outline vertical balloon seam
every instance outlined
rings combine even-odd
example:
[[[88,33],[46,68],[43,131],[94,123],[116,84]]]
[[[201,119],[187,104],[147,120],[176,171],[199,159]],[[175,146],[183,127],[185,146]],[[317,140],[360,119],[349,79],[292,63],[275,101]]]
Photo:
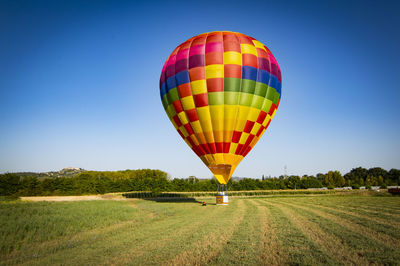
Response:
[[[272,62],[271,57],[272,53],[268,48],[269,53],[268,54],[268,59],[271,71],[271,75],[268,83],[268,89],[270,89],[270,85],[274,75],[273,72],[272,66]],[[269,119],[268,124],[266,125],[264,130],[260,136],[260,137],[264,134],[267,129],[269,125],[270,121],[272,121],[272,117],[267,118]],[[269,114],[271,112],[272,104],[270,108],[268,111]],[[274,89],[276,89],[275,87]],[[277,108],[276,106],[275,108]]]
[[[185,107],[183,106],[181,94],[179,90],[179,82],[177,76],[178,72],[177,71],[177,61],[176,59],[174,66],[174,74],[175,82],[177,87],[178,99],[182,107],[183,111],[183,115],[187,122],[188,123],[184,124],[185,121],[181,121],[183,120],[178,116],[178,118],[183,126],[188,125],[192,131],[193,133],[193,129],[189,121],[190,121],[186,111],[187,111]],[[184,140],[192,149],[196,154],[196,151],[190,146],[194,146],[190,143],[189,139],[191,135],[187,128],[185,126],[185,128],[187,135],[188,136],[184,136]],[[177,57],[182,48],[182,45],[187,42],[187,41],[178,46],[177,49],[176,55]]]
[[[168,90],[168,94],[167,92],[164,96],[168,99],[167,102],[168,103],[167,108],[165,108],[167,115],[172,123],[179,134],[184,140],[186,142],[185,136],[184,135],[179,128],[179,124],[176,123],[174,119],[175,116],[178,120],[182,123],[181,119],[177,115],[177,111],[174,105],[170,94],[169,91],[173,89],[173,88],[169,89]],[[171,57],[172,54],[176,57],[177,53],[174,52],[178,50],[180,46],[177,46],[172,53],[167,59],[165,65],[167,65]],[[163,77],[164,75],[164,81],[167,87],[168,87],[167,80],[167,71],[165,66],[165,70],[162,74]],[[171,115],[168,109],[173,109],[175,114],[175,115]],[[179,93],[177,86],[176,88],[178,93]],[[174,75],[175,73],[176,72],[174,68]],[[176,82],[176,78],[174,76],[174,78]],[[179,94],[178,94],[178,98],[179,96]]]
[[[255,93],[255,86],[254,89],[254,90],[252,99],[249,111],[248,112],[246,118],[245,127],[247,123],[249,121],[250,115],[251,114],[255,99],[254,97]],[[245,143],[237,153],[243,156],[244,151],[248,148],[247,147],[245,144],[246,144],[249,137],[250,137],[250,134],[252,127],[249,132],[249,136],[247,138]],[[258,70],[259,72],[258,65],[258,53],[257,56],[257,60],[256,77],[256,81],[254,84],[256,84],[258,75]],[[250,38],[246,36],[246,38],[250,40],[252,43],[253,47],[255,47],[256,48],[251,38]],[[254,128],[254,123],[253,126]]]
[[[167,105],[165,109],[167,115],[170,120],[177,131],[177,126],[176,128],[173,120],[173,116],[168,111],[168,107],[169,107],[171,103],[170,102],[170,97],[168,92],[167,91],[164,96],[167,100]],[[162,74],[164,77],[164,81],[166,89],[165,88],[166,92],[168,89],[167,78],[167,73],[166,69],[168,64],[169,58],[170,60],[172,53],[167,59],[165,63],[165,70]]]
[[[203,163],[207,165],[208,161],[208,157],[204,156],[207,152],[205,151],[203,145],[202,147],[201,141],[197,136],[197,134],[203,134],[204,131],[202,126],[200,120],[196,120],[198,121],[198,125],[201,131],[202,132],[198,133],[195,132],[194,136],[196,139],[198,143],[198,148],[202,154],[203,155],[199,156]],[[194,97],[192,88],[191,84],[192,80],[191,80],[189,72],[190,66],[190,52],[192,45],[192,44],[197,37],[196,35],[195,37],[193,37],[188,46],[188,56],[186,60],[187,66],[188,64],[189,83],[190,90],[195,104],[194,113],[195,111],[198,118],[199,116],[197,110],[196,102],[194,101]],[[205,140],[205,136],[203,136],[204,138]],[[195,148],[196,150],[198,149],[196,148]]]
[[[209,123],[211,126],[211,131],[208,133],[204,131],[203,132],[207,141],[207,145],[209,149],[208,157],[211,159],[211,164],[215,164],[215,154],[213,154],[213,150],[214,152],[216,148],[215,145],[215,140],[213,132],[213,125],[211,119],[210,105],[209,98],[207,83],[206,57],[205,59],[206,52],[206,48],[207,40],[209,34],[208,32],[204,34],[205,38],[203,44],[204,53],[202,54],[204,63],[203,70],[204,68],[205,77],[204,84],[205,88],[204,88],[207,93],[207,97],[208,103],[205,107],[207,109],[210,119]]]
[[[268,48],[269,52],[268,55],[270,63],[271,75],[270,81],[273,79],[274,74],[272,73],[273,71],[273,66],[271,58],[272,56],[275,62],[275,58],[274,58],[272,53]],[[272,122],[272,116],[271,116],[268,123],[270,123],[271,120]],[[268,126],[267,125],[263,133],[266,131]],[[277,93],[277,88],[275,88],[274,89]],[[272,105],[271,106],[269,112],[271,111]],[[270,82],[269,83],[269,88],[270,86]],[[275,110],[277,107],[276,105]],[[278,78],[277,76],[276,78]]]
[[[239,105],[239,117],[245,117],[247,118],[249,111],[250,107],[246,108],[241,108],[242,104],[241,99],[248,96],[243,93],[247,94],[247,92],[242,91],[246,89],[244,82],[244,78],[243,74],[245,70],[244,65],[245,58],[244,48],[243,48],[246,43],[242,43],[244,38],[248,39],[247,38],[244,34],[240,34],[239,40],[240,40],[241,53],[242,59],[242,72],[240,92]],[[237,132],[241,132],[238,140],[238,144],[233,154],[240,155],[239,152],[241,150],[241,146],[240,141],[243,135],[243,130],[240,130]],[[239,126],[241,127],[245,125],[239,124],[243,122],[238,120],[238,121],[235,126],[235,131],[240,128],[237,127]],[[243,107],[245,106],[244,104]]]
[[[266,101],[267,102],[270,99],[267,99],[268,92],[271,82],[272,77],[272,73],[271,69],[272,69],[271,65],[271,61],[269,57],[269,52],[268,54],[269,49],[263,44],[265,50],[268,57],[269,71],[269,78],[267,84],[267,88],[265,92],[263,104],[263,108]],[[262,110],[262,111],[266,113],[266,115],[264,119],[262,121],[261,126],[264,128],[262,128],[260,133],[257,138],[257,142],[259,140],[265,131],[268,126],[266,124],[265,128],[263,125],[266,119],[268,119],[269,113],[271,107],[267,110],[268,109]]]
[[[249,148],[242,149],[241,155],[246,156],[252,149],[258,141],[260,138],[256,136],[255,134],[253,138],[250,142],[248,146]],[[257,80],[258,78],[258,73],[260,72],[259,59],[262,57],[259,50],[258,51],[256,46],[257,58]],[[267,88],[264,95],[263,96],[263,103],[261,106],[259,114],[260,115],[262,111],[263,112],[262,108],[266,99],[267,94],[268,86],[269,85],[265,84]],[[267,83],[269,84],[271,77],[271,75],[269,75],[269,78]],[[255,127],[256,123],[255,122],[251,130]],[[263,120],[260,125],[262,126],[264,120]],[[253,97],[253,101],[252,106],[254,103],[254,99]]]
[[[246,113],[246,118],[244,124],[244,126],[246,126],[248,118],[250,114],[251,109],[251,105],[249,106],[248,107]],[[241,154],[244,147],[244,143],[243,146],[238,146],[237,150],[236,151],[237,154]],[[243,68],[245,67],[244,63],[246,55],[246,54],[243,53]],[[250,39],[246,36],[242,36],[242,37],[248,40]],[[251,98],[252,102],[254,97],[254,92]],[[247,88],[246,93],[247,94],[250,94],[247,92],[249,88]],[[243,134],[247,132],[242,132],[242,134],[241,139],[243,135]],[[250,86],[250,83],[248,83],[248,86]],[[245,96],[248,97],[247,95]]]
[[[239,113],[239,109],[241,89],[242,77],[242,71],[240,71],[240,87],[238,92],[236,92],[238,97],[234,96],[235,99],[236,97],[236,103],[232,106],[235,106],[235,110],[234,123],[232,123],[231,128],[232,133],[229,132],[230,136],[229,135],[230,138],[229,143],[230,141],[229,148],[227,154],[231,154],[235,156],[235,152],[232,148],[232,143],[235,128],[236,128],[238,113]],[[231,160],[231,170],[230,174],[225,181],[228,182],[236,167],[238,162],[232,162]],[[240,40],[235,32],[226,32],[226,36],[234,36],[240,48]],[[228,38],[227,42],[231,41]],[[241,62],[241,69],[243,65]],[[241,52],[240,51],[240,56],[242,56]],[[224,74],[224,78],[225,80],[225,76]],[[225,92],[225,88],[224,86],[224,90]],[[231,150],[231,148],[232,149],[232,153]],[[224,64],[225,66],[225,61]]]
[[[253,149],[260,138],[257,135],[258,132],[257,132],[250,144],[250,149],[246,152],[245,150],[245,154],[244,156],[248,154],[249,151]],[[262,60],[262,55],[260,51],[256,48],[257,54],[257,62],[259,71],[261,71],[261,67],[259,64],[259,60]],[[259,115],[263,112],[262,108],[266,99],[267,92],[268,88],[268,86],[269,85],[265,84],[267,88],[264,95],[263,96],[263,102],[261,106]],[[267,83],[269,83],[271,78],[271,76],[270,74]],[[261,127],[264,121],[261,121],[260,127]],[[266,49],[265,52],[267,53]],[[265,47],[263,44],[262,45]],[[263,73],[262,71],[261,74]],[[260,47],[259,49],[261,49]],[[263,71],[265,71],[264,69]],[[262,81],[261,82],[262,84]]]
[[[243,42],[243,37],[245,36],[237,34],[239,35],[239,40],[241,51],[242,62],[241,71],[241,84],[238,105],[239,111],[238,109],[237,120],[236,118],[237,121],[235,125],[234,131],[235,133],[238,126],[238,122],[240,124],[238,117],[239,119],[243,114],[243,108],[241,108],[242,98],[245,96],[243,91],[244,87],[244,74],[243,76],[244,68],[244,61],[245,63],[244,56]],[[238,139],[238,144],[234,152],[234,154],[238,154],[238,150],[240,144],[240,140],[243,134],[243,130],[240,134],[240,136]]]
[[[240,75],[241,73],[240,81],[239,92],[237,102],[237,109],[235,121],[236,121],[233,130],[234,134],[235,134],[239,119],[238,118],[242,111],[241,106],[241,102],[243,94],[243,88],[244,84],[243,77],[243,55],[242,40],[240,37],[243,35],[239,33],[235,33],[235,35],[238,41],[240,48],[241,64],[241,68]],[[237,145],[234,150],[232,150],[235,155],[240,156],[236,153],[240,138],[242,133],[241,133],[238,140]],[[232,142],[233,140],[233,135],[232,137]]]
[[[207,108],[210,116],[211,130],[211,135],[210,133],[212,143],[209,143],[209,147],[211,144],[211,158],[212,156],[214,165],[216,162],[216,154],[215,156],[216,150],[216,143],[214,133],[214,126],[212,122],[211,110],[210,101],[210,97],[208,89],[207,80],[207,76],[206,51],[204,51],[204,67],[206,80],[205,84],[207,93],[208,102],[208,106]],[[207,44],[207,38],[209,37],[209,33],[207,33],[204,43],[204,50],[206,50]]]
[[[209,145],[208,144],[209,141],[204,133],[204,126],[201,119],[200,118],[197,108],[197,105],[195,101],[195,111],[197,115],[199,118],[199,128],[201,129],[201,133],[198,134],[203,134],[204,139],[206,143],[205,144],[201,144],[200,139],[199,142],[199,146],[201,146],[204,151],[204,154],[201,156],[200,157],[204,163],[208,166],[207,164],[211,164],[210,159],[208,156],[204,156],[208,154],[207,152],[202,145],[205,145],[208,147],[208,150],[211,150]],[[193,42],[200,36],[195,36],[190,44],[189,49],[188,63],[190,67],[190,51],[192,48]],[[191,89],[192,95],[194,95],[193,92],[192,86],[190,87]],[[204,69],[205,71],[205,66],[202,66]],[[190,82],[191,82],[191,78],[189,77],[190,78]],[[205,44],[204,47],[205,49]]]
[[[223,78],[222,82],[223,86],[223,100],[222,113],[223,117],[222,122],[222,157],[224,162],[226,162],[226,158],[227,160],[224,150],[225,152],[225,133],[226,135],[225,126],[225,89],[224,85],[225,75],[225,68],[224,51],[225,53],[224,44],[224,31],[220,32],[222,41],[221,40],[222,50],[222,60],[223,74]]]
[[[270,61],[268,50],[266,49],[267,54],[268,58],[269,70],[269,78],[266,93],[264,99],[263,106],[264,108],[265,101],[266,103],[269,99],[267,98],[269,89],[270,89],[270,86],[272,78],[272,74],[271,59]],[[263,120],[261,126],[262,124],[262,127],[258,137],[259,140],[263,134],[268,126],[263,126],[263,125],[267,119],[269,119],[268,115],[269,117],[270,110],[272,106],[269,106],[271,107],[267,110],[268,109],[262,110],[267,114]],[[266,48],[265,44],[264,47],[265,48]]]
[[[264,45],[264,49],[265,47],[267,52],[269,65],[270,73],[270,77],[268,83],[268,87],[267,89],[265,101],[267,100],[268,92],[272,87],[271,86],[271,82],[273,78],[272,62],[271,57],[272,54],[270,50]],[[270,110],[265,110],[265,111],[267,114],[263,122],[264,123],[267,118],[269,120],[266,125],[263,129],[259,136],[259,138],[261,138],[263,134],[264,134],[268,127],[270,122],[272,119],[269,114],[271,110],[273,102],[272,103],[269,109]]]
[[[256,62],[257,66],[256,71],[256,80],[255,85],[252,102],[251,104],[251,108],[255,108],[256,103],[257,99],[255,96],[256,96],[256,91],[257,83],[259,79],[259,72],[261,76],[263,72],[260,72],[259,57],[259,52],[256,47],[254,43],[255,38],[250,37],[254,47],[255,47],[257,60]],[[256,124],[254,120],[250,122],[254,122],[252,126],[249,130],[249,135],[245,145],[243,146],[241,151],[240,152],[241,156],[246,156],[251,150],[253,146],[251,145],[255,139],[255,135],[251,134],[252,131]],[[259,116],[261,109],[260,107],[260,109],[257,116]],[[249,115],[246,122],[250,120],[249,119],[250,115]],[[262,83],[262,80],[259,81]],[[252,138],[249,137],[252,136]]]
[[[220,147],[223,150],[220,150],[221,155],[219,155],[223,158],[223,162],[226,162],[226,157],[224,153],[224,138],[225,110],[224,105],[225,107],[225,94],[224,87],[223,87],[222,88],[223,90],[221,94],[222,96],[222,106],[220,107],[222,111],[222,124],[220,127],[221,131],[220,136],[222,139],[220,139],[221,142]],[[222,72],[223,70],[222,79],[222,86],[223,86],[224,79],[225,74],[224,63],[224,52],[223,37],[223,33],[222,31],[217,33],[219,35],[222,53],[220,49],[220,56],[222,60]]]
[[[274,59],[274,62],[276,62],[277,70],[278,71],[277,76],[276,76],[278,80],[280,82],[280,86],[281,88],[282,86],[282,79],[280,67],[277,62],[276,58],[275,57],[272,53],[271,51],[271,55]],[[279,101],[281,98],[282,92],[280,87],[280,89],[279,96]]]
[[[259,139],[255,134],[252,140],[251,140],[249,144],[249,148],[246,148],[246,152],[245,150],[243,156],[245,156],[252,150]],[[256,46],[257,58],[257,81],[258,79],[258,74],[262,75],[261,67],[259,63],[259,61],[262,56]],[[262,105],[261,105],[259,114],[258,115],[259,117],[262,111]],[[263,104],[264,104],[266,93],[263,96]],[[256,124],[255,122],[251,130],[252,131]],[[262,79],[261,81],[260,79],[260,83],[262,83]],[[253,40],[253,44],[255,39]],[[268,77],[271,78],[271,77],[272,76]],[[257,82],[256,85],[257,87]],[[254,93],[255,95],[255,90]],[[254,99],[253,102],[254,104]],[[259,78],[261,79],[261,77]],[[269,83],[269,80],[268,81]],[[258,117],[257,118],[258,120]]]
[[[217,141],[217,137],[219,138],[220,134],[217,130],[218,126],[212,118],[213,116],[214,118],[214,111],[219,112],[216,110],[212,110],[218,108],[219,104],[211,105],[211,100],[213,96],[217,97],[216,93],[219,93],[217,92],[209,91],[208,84],[208,78],[206,81],[207,85],[207,89],[209,104],[209,109],[212,127],[212,132],[214,140],[214,148],[215,154],[211,155],[214,157],[215,163],[216,164],[218,164],[219,160],[218,158],[221,157],[220,152],[218,148]],[[205,43],[205,47],[206,51],[209,46],[209,44],[212,45],[219,42],[212,41],[208,42],[210,40],[209,37],[213,37],[217,36],[222,33],[218,31],[214,32],[211,32],[207,33],[207,35]],[[205,58],[205,63],[206,67],[209,66],[207,58],[208,53],[207,52],[204,54]],[[209,53],[213,53],[216,51],[209,51]],[[223,122],[223,116],[222,118],[222,124]],[[222,108],[223,110],[223,106],[222,104]],[[207,67],[206,70],[204,71],[207,71]],[[216,64],[215,61],[214,64]]]
[[[236,130],[236,128],[238,124],[238,118],[240,114],[241,110],[241,101],[243,90],[243,53],[240,36],[239,38],[240,33],[233,32],[231,33],[237,41],[238,46],[239,44],[240,50],[240,59],[241,57],[240,70],[239,89],[237,93],[237,97],[235,106],[236,106],[235,110],[236,109],[234,122],[232,125],[232,134],[230,142],[231,142],[230,147],[229,153],[236,157],[235,161],[235,165],[232,167],[234,171],[230,171],[232,175],[238,164],[243,158],[238,157],[241,155],[236,154],[236,152],[240,138],[239,136],[239,139],[237,143],[233,142]],[[233,143],[237,146],[232,148]],[[231,176],[229,176],[228,179],[229,180]]]
[[[208,158],[204,155],[208,153],[204,149],[202,142],[199,138],[197,134],[202,134],[205,140],[205,137],[203,133],[204,131],[202,126],[200,120],[198,120],[194,122],[198,122],[198,127],[200,128],[201,132],[196,133],[193,129],[194,133],[193,136],[197,141],[198,145],[193,149],[195,153],[199,156],[203,163],[206,165],[209,163]],[[192,81],[190,77],[189,68],[190,70],[190,51],[193,41],[199,36],[195,36],[190,39],[189,38],[190,42],[188,46],[188,55],[186,61],[187,67],[188,65],[189,82],[189,86],[193,99],[195,106],[193,110],[196,114],[197,117],[199,117],[197,110],[196,104],[194,100],[194,97],[191,83]],[[190,122],[190,123],[192,127],[192,122]],[[201,152],[201,155],[197,154]],[[199,151],[196,150],[199,149]]]
[[[240,56],[242,57],[241,68],[241,76],[239,85],[239,89],[238,94],[236,108],[236,113],[234,122],[232,130],[233,132],[231,142],[231,146],[233,141],[233,135],[234,137],[236,127],[238,122],[238,117],[240,109],[240,100],[242,92],[243,73],[243,56],[241,43],[240,39],[237,35],[237,33],[233,33],[233,34],[238,41],[240,48],[241,52]],[[234,150],[232,150],[232,154],[236,154],[236,149]],[[233,146],[229,147],[232,148],[232,147]]]
[[[227,32],[223,32],[222,34],[222,38],[223,56],[224,74],[223,81],[224,101],[224,120],[226,115],[225,113],[225,109],[227,108],[225,105],[226,97],[230,96],[229,95],[226,90],[225,85],[226,76],[225,75],[225,44]],[[230,124],[224,122],[223,135],[223,150],[225,155],[225,152],[227,149],[229,154],[230,143],[231,141],[231,136],[229,136],[229,128],[226,127]],[[227,147],[224,146],[226,145]],[[228,144],[229,142],[229,146]]]

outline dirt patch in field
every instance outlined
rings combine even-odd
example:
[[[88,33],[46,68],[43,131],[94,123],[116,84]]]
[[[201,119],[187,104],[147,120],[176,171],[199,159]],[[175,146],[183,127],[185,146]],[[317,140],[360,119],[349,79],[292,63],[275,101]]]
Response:
[[[63,201],[78,201],[97,200],[106,200],[100,195],[89,195],[85,196],[47,196],[27,197],[20,197],[21,200],[26,201],[36,201],[34,202],[41,201],[58,201],[56,202]]]
[[[100,195],[102,194],[97,195],[93,195],[73,196],[37,196],[25,197],[21,197],[19,198],[23,201],[32,201],[36,202],[41,201],[52,201],[56,202],[65,201],[78,201],[99,200],[128,200],[124,197],[123,197],[121,193],[107,193],[109,194]]]

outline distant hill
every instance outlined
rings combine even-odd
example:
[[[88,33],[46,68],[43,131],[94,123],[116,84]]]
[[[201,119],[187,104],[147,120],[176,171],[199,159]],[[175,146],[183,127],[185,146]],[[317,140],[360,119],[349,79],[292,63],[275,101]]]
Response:
[[[48,178],[67,177],[72,177],[82,172],[85,172],[86,170],[82,168],[66,167],[68,168],[64,168],[59,171],[39,172],[40,173],[34,172],[20,172],[12,173],[21,176],[28,176],[37,177],[43,179]]]

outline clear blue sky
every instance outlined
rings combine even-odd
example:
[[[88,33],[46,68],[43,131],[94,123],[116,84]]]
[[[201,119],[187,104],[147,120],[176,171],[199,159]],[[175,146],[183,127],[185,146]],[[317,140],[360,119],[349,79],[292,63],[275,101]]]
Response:
[[[355,166],[367,167],[400,168],[400,29],[400,1],[207,1],[90,1],[12,1],[0,1],[0,172],[58,170],[64,167],[71,166],[94,170],[111,170],[148,168],[165,170],[173,177],[210,177],[211,173],[181,139],[165,115],[159,96],[159,78],[164,61],[176,46],[191,37],[200,33],[218,30],[236,31],[252,36],[267,45],[274,54],[282,70],[283,82],[281,103],[274,119],[260,141],[238,167],[234,176],[259,177],[263,175],[281,175],[286,164],[289,174],[314,174],[338,168],[343,174]]]

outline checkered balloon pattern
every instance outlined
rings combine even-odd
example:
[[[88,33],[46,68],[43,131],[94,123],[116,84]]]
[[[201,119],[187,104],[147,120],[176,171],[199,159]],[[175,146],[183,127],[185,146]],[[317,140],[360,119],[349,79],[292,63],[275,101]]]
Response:
[[[177,47],[167,59],[162,70],[160,81],[160,92],[162,103],[169,118],[181,137],[209,168],[221,184],[226,184],[240,161],[249,153],[268,127],[275,114],[280,102],[281,92],[281,73],[279,65],[269,49],[260,42],[251,37],[239,33],[229,32],[209,32],[191,38]]]

